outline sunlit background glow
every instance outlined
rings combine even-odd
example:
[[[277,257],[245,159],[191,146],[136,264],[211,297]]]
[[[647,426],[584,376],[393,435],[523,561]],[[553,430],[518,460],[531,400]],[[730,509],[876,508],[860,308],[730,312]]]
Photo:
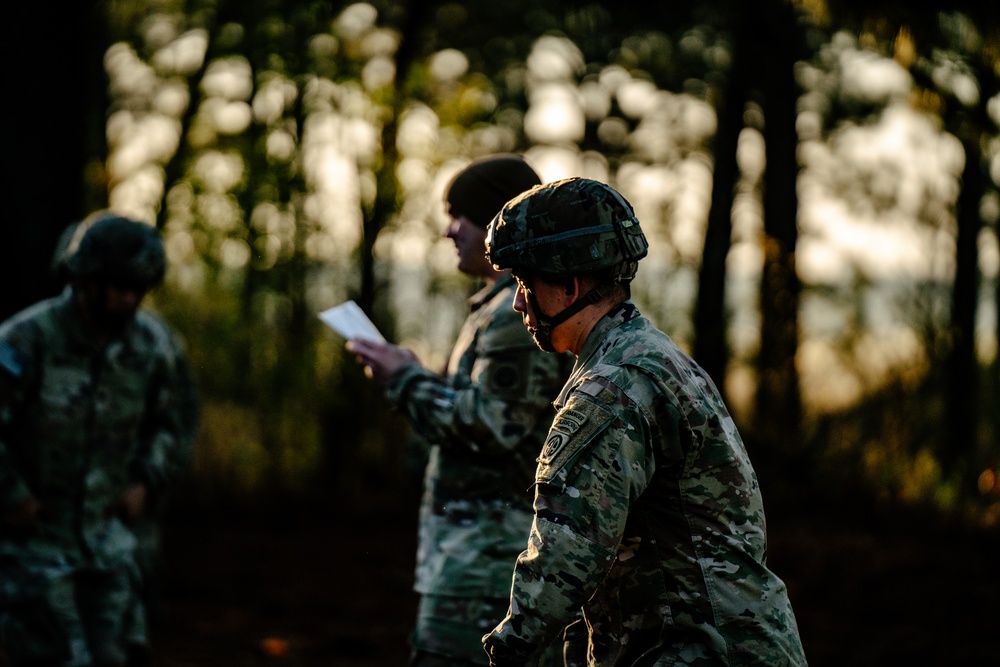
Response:
[[[399,34],[380,26],[376,8],[361,2],[346,7],[325,32],[308,42],[315,72],[293,79],[274,68],[255,69],[245,57],[227,55],[207,61],[208,33],[201,29],[184,29],[165,15],[152,15],[142,28],[146,60],[133,45],[115,43],[104,56],[112,103],[106,129],[110,153],[106,167],[111,205],[151,222],[161,217],[171,267],[170,280],[181,290],[196,292],[214,279],[236,285],[251,271],[269,272],[304,256],[309,266],[304,286],[308,309],[318,312],[350,297],[359,286],[358,265],[365,219],[375,205],[385,123],[390,113],[387,89],[395,84]],[[634,296],[646,313],[684,347],[693,345],[692,315],[713,185],[711,145],[719,124],[704,82],[681,91],[661,89],[652,78],[614,62],[593,66],[571,39],[550,35],[536,39],[525,62],[506,69],[502,84],[525,93],[525,111],[501,103],[505,96],[456,48],[443,48],[426,59],[427,99],[409,100],[400,107],[395,132],[397,203],[374,243],[377,273],[401,344],[415,349],[431,368],[443,366],[474,284],[456,271],[455,248],[443,235],[446,221],[442,199],[446,183],[469,159],[489,153],[521,150],[545,182],[577,175],[611,182],[634,205],[651,246],[634,283]],[[955,208],[965,156],[960,141],[916,100],[914,80],[903,65],[910,43],[901,36],[895,60],[862,47],[857,37],[840,32],[811,63],[799,63],[799,238],[795,261],[802,284],[798,365],[806,409],[813,415],[849,407],[888,381],[914,381],[930,364],[922,327],[947,309],[948,285],[954,274]],[[739,181],[732,212],[732,245],[727,261],[727,335],[733,354],[726,387],[736,412],[749,411],[754,393],[754,357],[760,345],[759,287],[763,262],[761,190],[766,168],[760,108],[750,105],[738,146]],[[985,225],[978,241],[982,287],[975,348],[983,364],[997,359],[995,284],[1000,273],[1000,248],[995,231]],[[692,30],[674,44],[662,36],[631,39],[620,51],[632,59],[657,50],[696,53],[722,70],[732,55],[723,40]],[[981,96],[975,81],[943,55],[934,67],[935,82],[969,104]],[[835,104],[879,106],[868,119],[823,128]],[[279,322],[288,304],[273,287],[257,306]],[[982,202],[982,219],[994,228],[1000,213],[1000,198],[993,194]],[[274,174],[302,183],[300,193],[277,196]],[[1000,181],[1000,140],[993,140],[988,153],[994,181]],[[236,43],[245,37],[240,26],[227,26],[222,37]],[[195,101],[187,77],[203,69]],[[1000,125],[1000,95],[986,107]],[[263,161],[247,163],[252,146],[260,146]]]
[[[851,36],[840,34],[829,45],[833,73],[800,69],[799,79],[806,84],[801,122],[806,129],[834,75],[839,95],[863,102],[889,105],[873,124],[840,127],[826,139],[803,129],[798,270],[806,284],[844,287],[860,277],[872,284],[947,279],[952,272],[949,224],[964,156],[958,141],[906,103],[913,83],[897,62],[859,49]],[[525,133],[535,146],[525,154],[547,181],[578,174],[613,181],[635,206],[652,245],[636,283],[638,295],[661,323],[687,345],[691,331],[685,314],[691,310],[711,188],[711,163],[704,149],[717,128],[714,112],[703,100],[661,89],[612,64],[595,77],[581,77],[585,64],[580,50],[567,38],[540,37],[526,61],[529,107],[523,119]],[[302,248],[311,259],[331,264],[349,262],[361,239],[361,207],[374,196],[364,171],[379,150],[379,111],[361,87],[316,78],[302,91],[312,111],[299,131],[281,123],[298,96],[296,83],[273,73],[254,74],[246,58],[228,57],[208,62],[201,83],[204,94],[188,140],[206,148],[220,137],[242,135],[254,122],[268,126],[267,155],[276,162],[290,162],[301,147],[301,167],[312,192],[303,201],[301,213],[307,229]],[[124,43],[109,48],[106,63],[118,109],[108,117],[109,173],[113,205],[151,220],[163,195],[163,166],[178,150],[181,117],[190,102],[185,87],[172,77],[199,69],[206,52],[206,34],[201,29],[178,33],[164,20],[149,21],[147,43],[160,45],[147,65]],[[403,157],[397,174],[408,203],[377,246],[383,259],[408,274],[428,269],[439,275],[455,268],[449,241],[442,239],[443,220],[439,201],[445,180],[432,172],[453,173],[457,162],[442,164],[440,120],[428,106],[414,106],[401,117],[397,144]],[[805,299],[802,314],[806,338],[800,366],[810,402],[841,405],[857,398],[864,387],[829,371],[837,366],[835,333],[848,325],[843,314]],[[749,357],[755,345],[752,287],[760,274],[760,209],[754,197],[737,198],[731,258],[732,343],[740,356]],[[375,8],[359,3],[342,12],[322,52],[335,53],[342,41],[355,44],[366,61],[361,78],[366,91],[390,84],[398,35],[378,27]],[[242,214],[227,195],[247,177],[240,156],[215,150],[202,153],[190,172],[201,190],[198,216],[223,235],[240,228]],[[226,236],[212,246],[223,265],[236,270],[255,257],[258,268],[270,268],[295,249],[294,217],[267,207],[250,215],[259,237],[251,249],[243,239]],[[886,369],[920,347],[896,329],[892,309],[874,308],[866,322],[881,334],[865,345],[883,352]],[[587,120],[600,120],[599,138],[618,149],[626,142],[641,162],[623,163],[613,175],[604,160],[576,150]],[[430,74],[440,82],[455,82],[468,73],[468,58],[456,49],[444,49],[430,58]],[[744,177],[753,183],[763,173],[763,141],[759,132],[745,131],[737,154]],[[396,300],[412,345],[425,334],[406,312],[422,312],[420,293],[411,290]],[[995,235],[983,231],[980,253],[984,277],[995,279],[999,262]],[[996,315],[990,299],[983,298],[979,330],[991,332]],[[172,242],[174,260],[191,259],[190,241]],[[191,239],[179,223],[167,225],[167,232]],[[981,355],[996,355],[984,333]],[[492,151],[514,150],[497,136]],[[612,99],[625,117],[609,117]]]

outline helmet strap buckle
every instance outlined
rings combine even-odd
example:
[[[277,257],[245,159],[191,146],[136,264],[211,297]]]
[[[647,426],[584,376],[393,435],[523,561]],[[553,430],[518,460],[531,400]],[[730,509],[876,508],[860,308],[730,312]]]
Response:
[[[555,328],[589,306],[597,303],[607,295],[613,287],[613,283],[607,283],[591,290],[577,299],[574,303],[553,316],[544,315],[539,306],[535,294],[529,291],[526,295],[532,310],[538,323],[536,331],[536,337],[541,348],[546,351],[555,352],[550,339]]]

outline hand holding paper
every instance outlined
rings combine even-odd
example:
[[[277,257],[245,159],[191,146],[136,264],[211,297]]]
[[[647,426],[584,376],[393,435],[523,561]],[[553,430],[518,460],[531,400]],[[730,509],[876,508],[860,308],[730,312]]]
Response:
[[[346,347],[349,352],[353,353],[364,367],[366,375],[383,386],[394,373],[406,363],[420,363],[413,352],[389,343],[354,301],[348,301],[319,313],[320,319],[348,341]]]
[[[346,349],[355,355],[359,363],[364,366],[366,375],[380,385],[385,386],[389,379],[404,366],[410,364],[421,364],[415,354],[410,350],[391,344],[356,338],[346,343]]]
[[[347,340],[362,339],[385,342],[385,338],[358,305],[353,301],[348,301],[321,312],[318,316],[322,321]]]

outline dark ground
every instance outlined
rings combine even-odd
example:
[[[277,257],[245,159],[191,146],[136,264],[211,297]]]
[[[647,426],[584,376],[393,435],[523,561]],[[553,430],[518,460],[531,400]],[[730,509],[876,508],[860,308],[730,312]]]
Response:
[[[177,513],[167,525],[166,552],[169,566],[164,619],[156,634],[154,667],[286,665],[308,667],[402,666],[406,664],[408,632],[416,601],[410,590],[415,543],[415,497],[382,507],[344,506],[340,512],[288,520],[288,512],[247,520],[189,511]],[[778,497],[768,504],[769,563],[788,585],[808,658],[812,667],[919,664],[938,665],[1000,665],[1000,537],[928,526],[922,519],[859,509],[819,509],[802,499]]]

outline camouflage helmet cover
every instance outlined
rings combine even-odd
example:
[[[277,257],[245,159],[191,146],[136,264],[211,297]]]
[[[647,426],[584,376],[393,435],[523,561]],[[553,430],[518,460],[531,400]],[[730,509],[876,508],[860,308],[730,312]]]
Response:
[[[102,210],[77,224],[63,251],[63,257],[57,257],[56,262],[61,263],[69,277],[87,279],[98,279],[150,288],[158,284],[164,277],[166,266],[164,247],[156,229],[150,225]]]
[[[574,177],[537,186],[508,202],[490,224],[486,241],[488,260],[499,270],[506,269],[527,272],[549,278],[560,278],[610,269],[612,280],[627,282],[635,276],[638,261],[647,255],[648,244],[631,205],[616,190],[601,182],[584,178]]]

